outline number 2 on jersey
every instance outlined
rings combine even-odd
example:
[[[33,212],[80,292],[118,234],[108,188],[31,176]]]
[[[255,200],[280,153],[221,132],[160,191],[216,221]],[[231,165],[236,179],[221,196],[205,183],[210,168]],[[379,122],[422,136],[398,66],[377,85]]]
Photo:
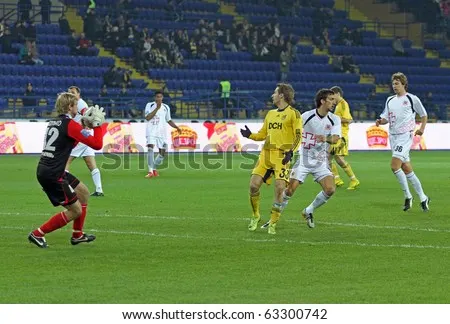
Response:
[[[55,142],[59,135],[59,131],[57,128],[53,127],[49,128],[45,137],[44,146],[44,151],[50,151],[54,152],[55,150],[55,146],[53,146],[54,141]]]

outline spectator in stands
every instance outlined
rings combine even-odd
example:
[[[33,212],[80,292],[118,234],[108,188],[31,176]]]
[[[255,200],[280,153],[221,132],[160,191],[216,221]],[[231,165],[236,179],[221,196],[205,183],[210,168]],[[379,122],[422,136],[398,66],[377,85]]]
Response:
[[[358,72],[356,70],[357,66],[354,63],[353,59],[351,55],[347,55],[342,57],[342,64],[344,71],[344,72],[354,73]]]
[[[13,32],[12,37],[14,41],[14,42],[23,43],[25,42],[25,36],[26,28],[24,23],[22,22],[24,21],[17,21],[13,29]]]
[[[64,35],[68,35],[72,32],[73,32],[70,28],[69,22],[68,21],[66,17],[64,12],[63,11],[58,21],[61,33]]]
[[[354,42],[353,39],[352,35],[349,30],[346,26],[343,26],[339,33],[337,39],[336,37],[336,42],[338,45],[351,46],[352,46]]]
[[[30,17],[30,11],[32,8],[32,4],[31,0],[19,0],[18,3],[18,9],[20,17],[20,20],[24,21],[28,21]]]
[[[22,99],[23,105],[23,106],[28,107],[35,106],[37,105],[37,101],[35,97],[35,93],[33,89],[33,86],[31,82],[28,82],[26,86],[26,89],[24,93],[24,98]]]
[[[327,28],[323,29],[321,33],[318,35],[313,36],[313,44],[316,46],[322,51],[326,48],[328,48],[331,44],[329,39],[328,30]]]
[[[343,57],[341,56],[334,56],[332,59],[332,63],[331,63],[333,70],[333,72],[340,73],[344,72],[343,62],[342,64]]]
[[[80,48],[77,35],[75,31],[73,30],[72,29],[72,34],[70,38],[68,40],[68,46],[70,49],[70,54],[73,55],[78,55],[79,53],[79,48]]]
[[[235,43],[231,35],[231,30],[227,29],[225,33],[225,36],[222,42],[223,44],[224,42],[224,48],[233,52],[237,52],[238,51]]]
[[[4,34],[3,35],[0,39],[1,49],[2,47],[2,52],[6,54],[16,54],[17,52],[17,50],[12,47],[12,45],[13,39],[9,28],[5,28]]]
[[[124,86],[128,88],[132,87],[132,82],[131,76],[132,72],[131,70],[127,70],[123,69],[121,72],[122,77],[123,79],[122,83],[122,87]]]
[[[289,69],[289,63],[286,61],[281,61],[280,64],[280,81],[283,82],[287,81],[288,77]]]
[[[41,6],[41,11],[40,9],[41,14],[42,24],[49,24],[51,23],[50,16],[51,8],[52,4],[51,0],[40,0],[39,2],[39,6]]]
[[[83,19],[84,24],[83,27],[83,31],[87,38],[90,39],[94,39],[95,37],[96,27],[96,23],[97,19],[96,18],[96,14],[94,9],[88,9],[86,15]]]
[[[106,115],[107,117],[111,117],[111,103],[112,101],[108,99],[109,96],[106,83],[102,87],[100,92],[98,96],[99,98],[99,105],[100,105],[105,109]]]
[[[0,37],[3,37],[6,26],[5,22],[2,18],[0,21]]]
[[[26,39],[35,40],[36,40],[36,27],[33,21],[29,21],[31,22],[25,23],[25,31],[24,35]]]
[[[20,48],[19,55],[19,64],[29,65],[33,65],[35,63],[32,61],[31,46],[31,41],[27,40],[25,43],[25,45]]]
[[[395,56],[406,56],[406,53],[402,43],[401,38],[397,36],[394,40],[392,44],[392,47],[394,51]]]
[[[111,66],[111,68],[103,75],[104,85],[105,85],[109,87],[117,87],[121,85],[122,83],[123,77],[115,66]]]
[[[174,67],[177,68],[181,68],[184,64],[184,59],[182,54],[178,51],[175,53],[174,60]]]
[[[36,42],[34,41],[32,41],[29,49],[30,49],[31,60],[37,65],[43,65],[44,63],[40,58],[39,60],[38,48],[37,50]]]
[[[88,55],[88,51],[90,47],[92,44],[90,40],[86,38],[85,33],[81,33],[80,38],[78,42],[78,50],[79,54],[84,55]]]

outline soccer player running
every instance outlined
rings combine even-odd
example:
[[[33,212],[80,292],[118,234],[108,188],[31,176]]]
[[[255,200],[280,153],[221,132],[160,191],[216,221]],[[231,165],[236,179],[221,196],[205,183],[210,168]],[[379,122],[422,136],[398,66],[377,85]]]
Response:
[[[102,186],[100,170],[98,168],[96,164],[95,155],[95,151],[90,147],[85,144],[80,142],[72,151],[66,165],[65,169],[68,173],[71,164],[73,160],[79,157],[82,157],[91,173],[92,178],[95,186],[95,192],[90,195],[92,196],[98,196],[96,197],[104,196]],[[88,108],[87,104],[81,97],[81,93],[80,88],[74,86],[70,86],[67,92],[74,94],[77,98],[77,102],[78,112],[74,119],[77,122],[81,124],[81,120],[84,113]],[[92,134],[92,131],[89,132]]]
[[[394,174],[397,178],[404,193],[405,200],[403,210],[406,211],[412,207],[413,198],[409,189],[407,179],[411,183],[419,197],[421,202],[421,207],[424,212],[428,212],[430,199],[424,192],[420,181],[414,172],[411,164],[409,154],[413,141],[414,135],[423,135],[427,121],[427,113],[419,98],[412,94],[407,92],[408,84],[407,78],[403,73],[399,72],[392,75],[391,79],[393,88],[395,95],[388,97],[384,110],[380,116],[376,121],[377,126],[389,123],[389,136],[392,153],[391,168]],[[421,118],[421,123],[420,128],[413,133],[416,125],[415,120],[416,112]]]
[[[89,195],[89,189],[73,175],[65,171],[65,166],[72,149],[79,141],[97,150],[103,147],[103,134],[100,126],[104,119],[104,113],[96,107],[88,108],[94,117],[90,120],[90,124],[94,128],[93,135],[89,134],[81,125],[72,119],[77,113],[77,97],[70,93],[60,93],[56,101],[55,107],[60,117],[49,122],[45,133],[44,146],[37,169],[37,179],[54,207],[60,205],[66,208],[63,212],[59,212],[38,228],[28,235],[28,240],[41,248],[48,248],[45,235],[62,227],[73,220],[73,233],[70,241],[72,245],[94,241],[96,237],[90,234],[84,234],[83,228],[87,212],[87,206]]]
[[[149,178],[160,176],[156,169],[157,166],[161,165],[164,159],[168,144],[167,131],[166,123],[167,123],[181,134],[181,130],[171,119],[170,109],[168,105],[163,103],[163,93],[160,91],[156,91],[154,96],[155,101],[147,103],[145,110],[145,119],[148,121],[146,131],[148,154],[148,174],[144,177]],[[159,153],[155,159],[153,150],[155,145],[157,146]]]
[[[349,126],[353,121],[349,106],[347,102],[343,97],[343,92],[341,88],[337,86],[335,86],[330,89],[334,92],[337,103],[334,114],[341,118],[341,123],[342,133],[339,141],[335,144],[331,145],[330,149],[332,173],[334,174],[336,187],[341,187],[345,182],[340,178],[338,170],[335,163],[333,162],[333,158],[344,171],[350,179],[348,190],[355,190],[360,184],[359,180],[356,177],[349,163],[345,160],[345,156],[348,156],[349,136]]]
[[[315,102],[317,109],[311,110],[302,114],[303,123],[302,140],[302,145],[300,149],[300,156],[293,168],[290,177],[289,184],[282,194],[282,210],[286,207],[290,198],[291,198],[299,186],[304,183],[306,177],[310,174],[313,176],[315,181],[321,185],[322,190],[315,198],[312,203],[303,210],[302,214],[310,228],[315,228],[313,215],[314,211],[328,201],[335,191],[335,186],[334,177],[329,168],[328,155],[329,145],[337,143],[341,134],[341,129],[340,118],[330,112],[334,109],[335,103],[334,91],[327,89],[320,89],[315,96]]]
[[[253,213],[251,220],[247,228],[251,231],[255,231],[261,218],[260,213],[260,188],[263,183],[271,184],[272,176],[275,176],[275,196],[273,205],[271,211],[271,217],[268,226],[268,234],[276,234],[276,226],[281,214],[282,203],[283,201],[282,195],[288,181],[289,171],[289,164],[293,156],[293,152],[297,150],[301,142],[302,119],[299,111],[293,108],[294,103],[294,90],[290,84],[283,83],[279,83],[272,95],[273,104],[278,108],[269,111],[266,116],[262,128],[256,133],[252,133],[247,126],[240,131],[243,136],[256,141],[265,141],[264,145],[254,169],[250,180],[250,201]]]

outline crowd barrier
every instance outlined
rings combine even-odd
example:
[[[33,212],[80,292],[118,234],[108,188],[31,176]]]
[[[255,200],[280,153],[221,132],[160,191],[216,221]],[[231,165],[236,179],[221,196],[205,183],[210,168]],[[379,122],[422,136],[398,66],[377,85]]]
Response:
[[[257,151],[261,149],[262,142],[255,142],[241,136],[239,129],[244,127],[244,123],[235,122],[221,123],[202,122],[194,123],[179,123],[181,134],[167,124],[168,152],[224,152]],[[43,147],[44,138],[47,122],[0,122],[0,154],[40,153]],[[104,146],[101,152],[108,153],[118,153],[125,152],[136,153],[146,151],[146,131],[147,123],[118,123],[111,122],[103,124],[104,138]],[[350,125],[349,150],[390,150],[388,126],[377,127],[372,123],[355,123]],[[414,136],[413,150],[450,150],[450,124],[442,123],[427,124],[424,136]],[[263,124],[259,123],[246,123],[253,132],[257,132]]]

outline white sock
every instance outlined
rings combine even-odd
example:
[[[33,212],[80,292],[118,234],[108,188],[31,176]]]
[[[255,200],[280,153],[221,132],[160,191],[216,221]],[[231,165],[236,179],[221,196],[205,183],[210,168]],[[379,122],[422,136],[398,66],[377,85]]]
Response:
[[[164,156],[163,156],[159,154],[158,154],[155,160],[154,165],[157,166],[161,165],[164,159]]]
[[[153,172],[154,164],[154,154],[153,150],[149,149],[147,159],[148,157],[148,167],[149,173]]]
[[[407,174],[406,177],[412,185],[418,195],[420,199],[420,201],[423,201],[427,199],[427,197],[424,192],[420,181],[413,171],[412,173]]]
[[[404,197],[408,199],[412,198],[412,195],[409,189],[406,176],[402,169],[400,169],[396,171],[395,170],[394,174],[397,178],[404,193]]]
[[[92,178],[96,188],[96,192],[98,192],[102,193],[103,191],[102,189],[101,176],[100,172],[98,168],[95,168],[95,169],[91,171]]]
[[[319,192],[313,201],[306,209],[306,213],[313,213],[315,209],[321,206],[327,202],[330,197],[331,196],[326,195],[322,190],[321,192]]]
[[[281,204],[281,211],[283,211],[285,209],[289,202],[289,198],[290,200],[291,196],[286,195],[286,192],[284,189],[282,196],[283,202]]]

